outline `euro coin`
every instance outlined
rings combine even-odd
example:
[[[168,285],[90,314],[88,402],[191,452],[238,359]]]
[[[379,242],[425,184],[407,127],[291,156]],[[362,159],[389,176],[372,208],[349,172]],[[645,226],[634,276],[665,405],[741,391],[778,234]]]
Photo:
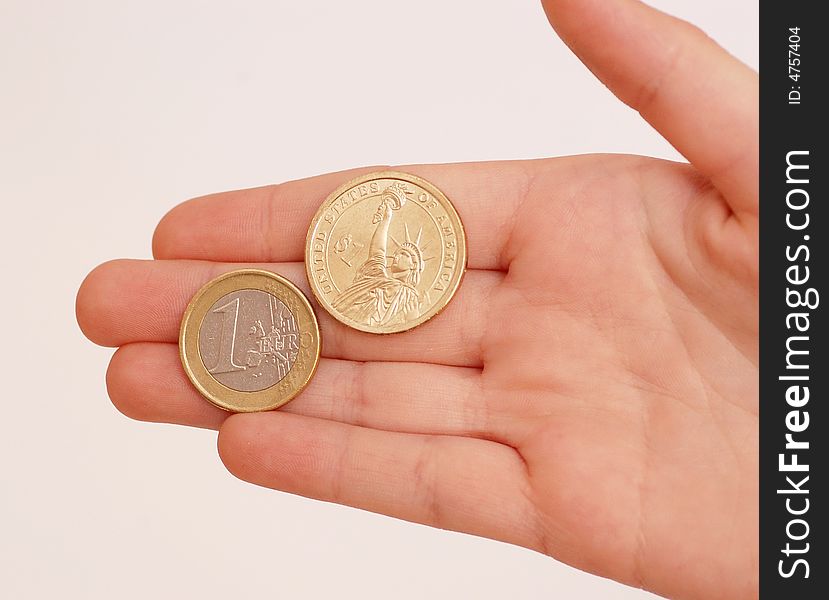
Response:
[[[438,314],[453,298],[462,280],[467,264],[467,249],[465,233],[460,217],[449,199],[434,185],[423,179],[407,173],[384,171],[362,176],[343,185],[330,194],[314,216],[307,235],[305,254],[306,273],[313,293],[320,305],[339,321],[358,330],[379,334],[402,332],[418,326]]]
[[[212,403],[228,411],[247,412],[271,410],[288,402],[308,384],[316,369],[320,355],[320,334],[317,319],[308,300],[300,290],[285,278],[264,270],[244,269],[226,273],[207,283],[193,297],[184,314],[181,325],[179,342],[181,362],[188,377],[199,392]]]

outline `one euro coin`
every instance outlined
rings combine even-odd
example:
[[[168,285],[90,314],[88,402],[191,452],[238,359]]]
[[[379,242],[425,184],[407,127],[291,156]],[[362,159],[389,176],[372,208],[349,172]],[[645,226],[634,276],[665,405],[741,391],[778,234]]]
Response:
[[[244,269],[226,273],[205,284],[193,297],[183,316],[179,340],[181,361],[185,372],[196,389],[208,400],[223,409],[235,412],[265,411],[278,408],[293,398],[311,381],[319,361],[321,340],[318,323],[309,301],[300,290],[284,277],[264,270]]]

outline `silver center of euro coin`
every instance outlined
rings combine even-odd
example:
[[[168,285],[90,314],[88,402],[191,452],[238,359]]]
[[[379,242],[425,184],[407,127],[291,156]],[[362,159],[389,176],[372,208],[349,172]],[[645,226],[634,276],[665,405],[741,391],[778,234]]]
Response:
[[[238,391],[253,392],[263,390],[277,383],[287,375],[296,360],[298,354],[300,333],[295,316],[283,302],[267,292],[254,289],[232,291],[215,302],[204,318],[199,329],[199,352],[204,366],[216,380],[227,387]]]

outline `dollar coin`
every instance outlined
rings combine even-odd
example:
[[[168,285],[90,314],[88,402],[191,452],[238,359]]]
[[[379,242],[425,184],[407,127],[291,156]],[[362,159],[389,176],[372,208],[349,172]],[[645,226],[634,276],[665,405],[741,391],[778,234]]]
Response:
[[[423,179],[407,173],[384,171],[362,176],[343,185],[329,195],[312,220],[306,240],[305,261],[308,280],[318,302],[334,317],[346,325],[365,332],[384,334],[406,331],[423,323],[438,314],[453,298],[462,280],[467,264],[466,237],[460,217],[449,199],[434,185]]]
[[[226,410],[237,412],[265,411],[279,407],[293,398],[308,384],[316,369],[320,355],[320,335],[317,319],[308,300],[301,291],[285,278],[264,270],[244,269],[226,273],[207,283],[194,295],[183,316],[179,340],[181,361],[187,376],[199,392],[212,403]]]

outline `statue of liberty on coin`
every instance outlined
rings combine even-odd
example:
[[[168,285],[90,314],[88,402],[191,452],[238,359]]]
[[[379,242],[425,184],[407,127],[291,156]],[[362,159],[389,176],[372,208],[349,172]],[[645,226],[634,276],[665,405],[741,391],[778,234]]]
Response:
[[[376,227],[369,245],[369,256],[357,270],[352,284],[343,291],[332,304],[334,308],[354,320],[369,325],[386,325],[405,322],[416,318],[420,315],[421,295],[417,288],[426,262],[421,245],[421,231],[413,241],[406,226],[406,241],[398,242],[389,236],[389,228],[394,212],[399,210],[407,202],[407,195],[412,193],[403,182],[394,182],[381,193],[381,201],[372,219]],[[388,250],[389,240],[398,247],[390,256]]]

